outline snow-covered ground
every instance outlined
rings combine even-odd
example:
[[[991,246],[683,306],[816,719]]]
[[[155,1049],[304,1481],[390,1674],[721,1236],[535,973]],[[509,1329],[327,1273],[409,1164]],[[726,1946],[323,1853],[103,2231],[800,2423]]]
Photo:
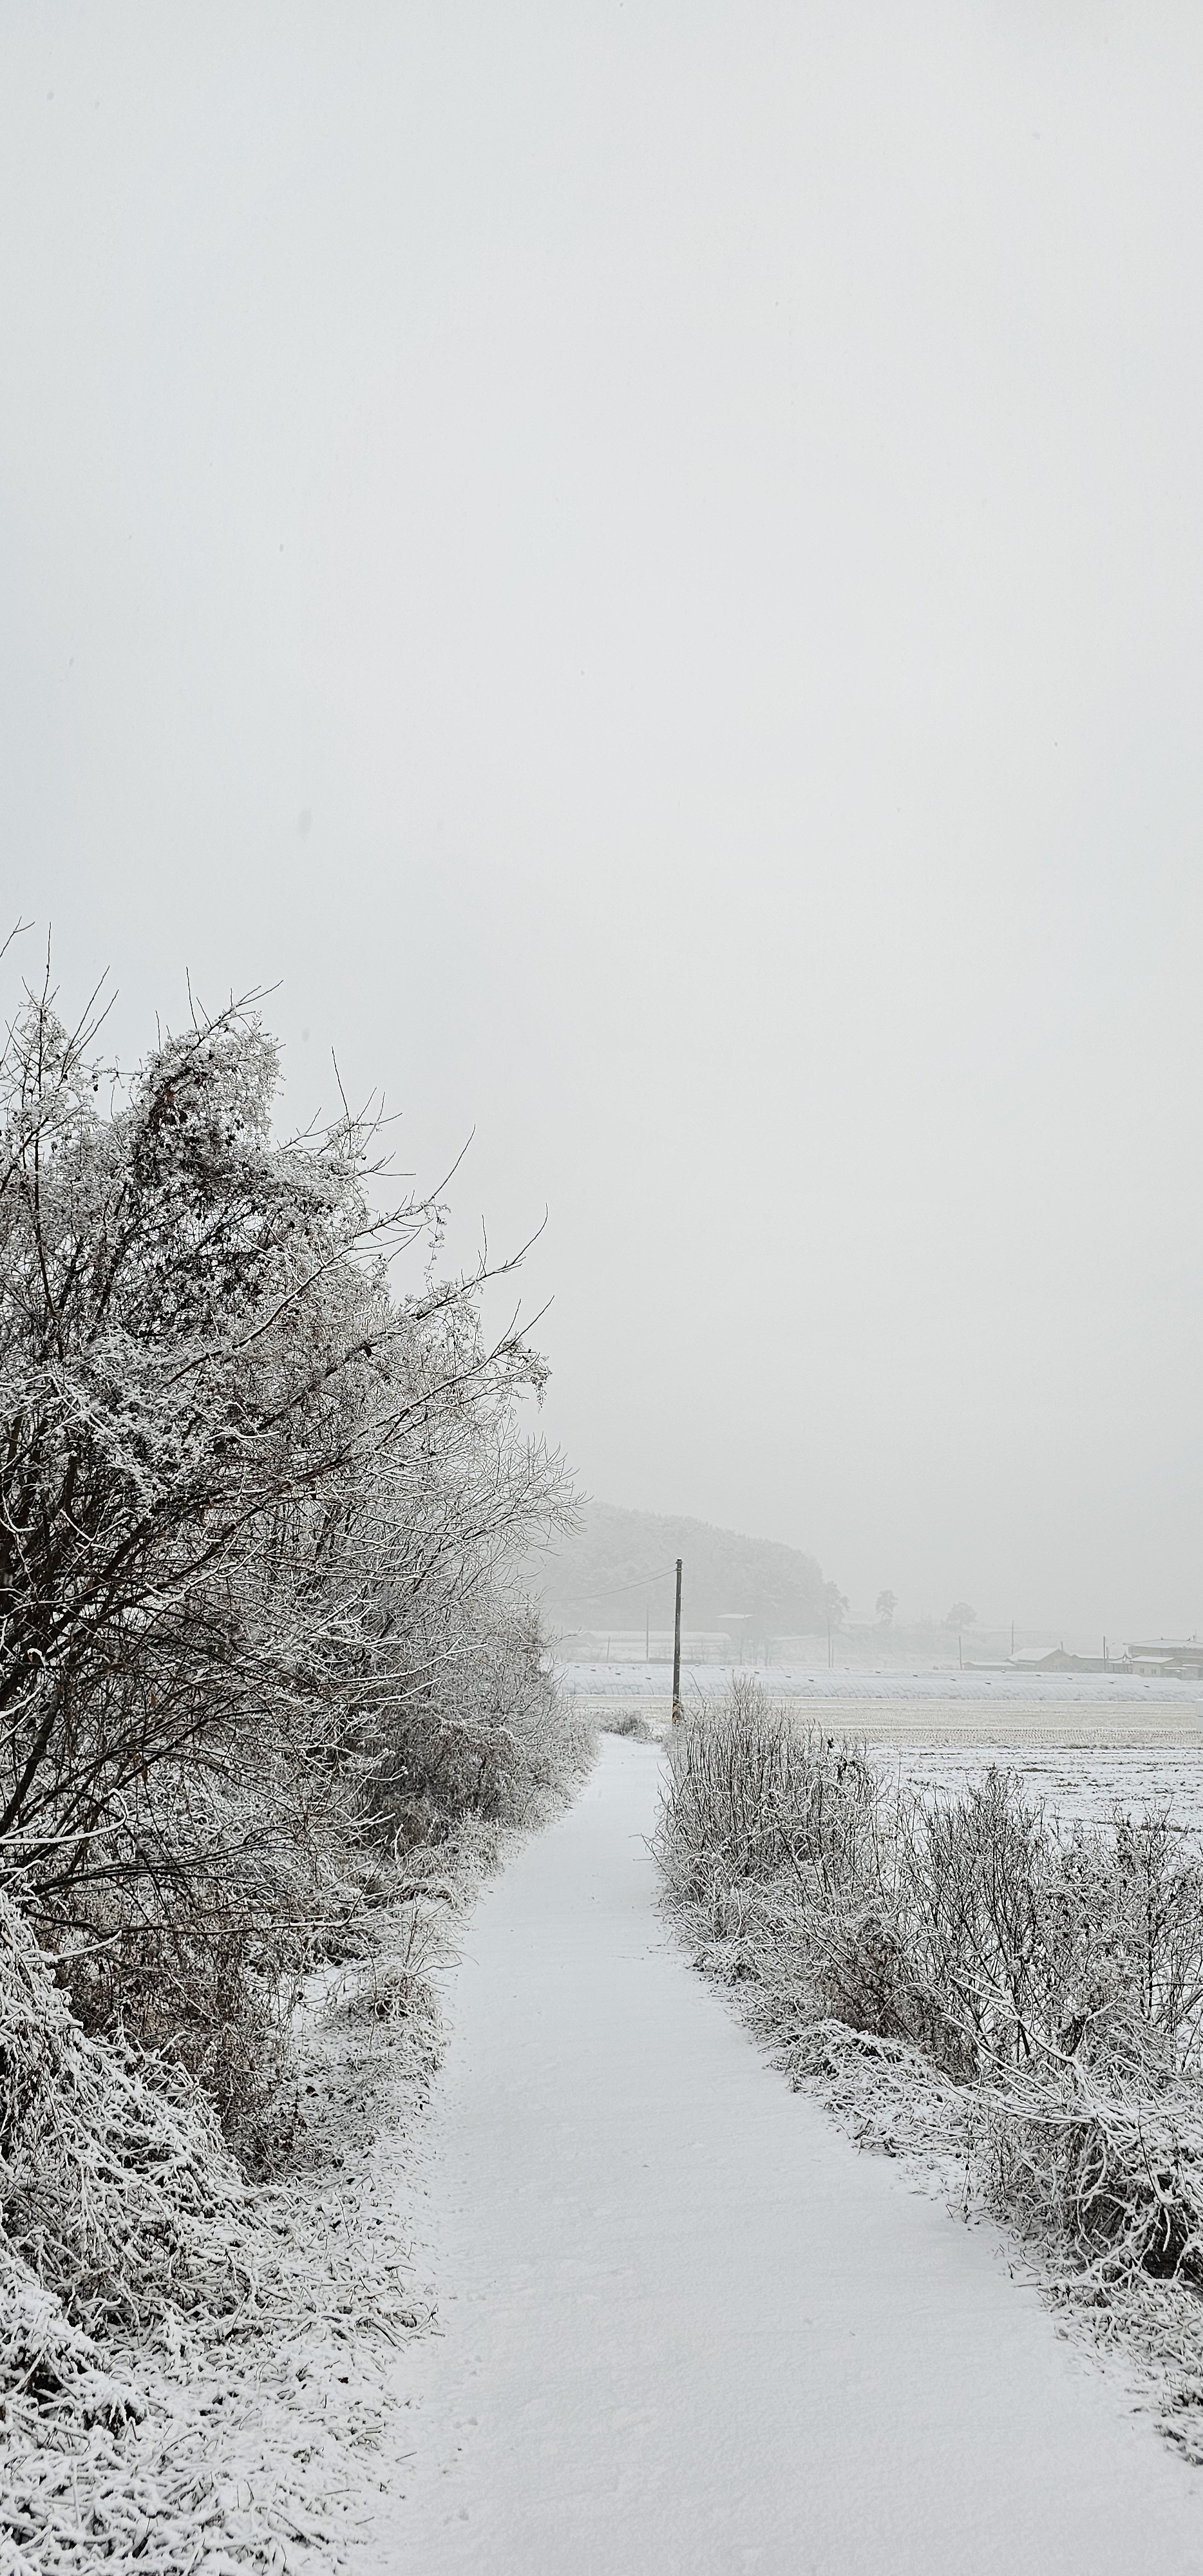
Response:
[[[513,1859],[471,1918],[451,2003],[455,2028],[426,2139],[422,2268],[437,2281],[442,2331],[397,2363],[409,2454],[368,2548],[380,2576],[735,2576],[1141,2576],[1203,2572],[1203,2481],[1131,2406],[1123,2383],[1061,2337],[1035,2291],[1010,2276],[1002,2240],[988,2227],[969,2229],[887,2160],[860,2154],[811,2099],[791,2093],[691,1966],[659,1912],[649,1847],[662,1760],[655,1746],[604,1738],[598,1767],[571,1812]]]
[[[1138,1814],[1147,1808],[1168,1808],[1177,1823],[1203,1833],[1203,1734],[1198,1744],[1170,1746],[1139,1741],[1081,1744],[1045,1742],[986,1741],[874,1745],[870,1754],[890,1780],[899,1775],[913,1788],[956,1793],[991,1762],[1020,1773],[1033,1800],[1044,1805],[1050,1816],[1094,1826],[1108,1825],[1117,1809]]]
[[[968,1707],[1036,1698],[1051,1705],[1124,1703],[1198,1713],[1203,1707],[1203,1684],[1122,1672],[1033,1674],[1022,1670],[959,1671],[955,1666],[937,1666],[906,1671],[837,1667],[820,1671],[784,1665],[682,1665],[682,1696],[721,1696],[737,1672],[759,1683],[769,1698],[794,1697],[825,1702],[878,1697],[907,1704],[949,1700]],[[604,1663],[563,1665],[558,1668],[565,1687],[585,1697],[670,1697],[672,1672],[662,1663]]]
[[[1203,1685],[1122,1674],[1053,1674],[961,1672],[948,1668],[874,1674],[861,1669],[816,1671],[764,1665],[748,1672],[770,1700],[796,1709],[799,1722],[817,1724],[882,1743],[1161,1745],[1203,1750]],[[562,1666],[563,1685],[604,1725],[615,1707],[639,1708],[653,1723],[666,1724],[671,1710],[671,1676],[662,1664],[602,1664]],[[686,1708],[725,1694],[733,1677],[730,1666],[689,1666],[682,1670],[682,1702]]]

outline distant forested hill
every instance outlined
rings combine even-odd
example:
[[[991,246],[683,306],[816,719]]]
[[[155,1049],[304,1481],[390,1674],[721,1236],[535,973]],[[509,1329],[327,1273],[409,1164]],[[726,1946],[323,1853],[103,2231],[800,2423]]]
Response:
[[[527,1560],[525,1572],[552,1629],[638,1629],[647,1617],[662,1629],[672,1618],[672,1567],[677,1555],[683,1559],[683,1618],[688,1629],[721,1629],[740,1613],[758,1629],[783,1633],[819,1633],[824,1625],[821,1569],[814,1557],[780,1542],[755,1539],[687,1517],[664,1516],[591,1501],[583,1507],[579,1532],[560,1541],[547,1555]]]

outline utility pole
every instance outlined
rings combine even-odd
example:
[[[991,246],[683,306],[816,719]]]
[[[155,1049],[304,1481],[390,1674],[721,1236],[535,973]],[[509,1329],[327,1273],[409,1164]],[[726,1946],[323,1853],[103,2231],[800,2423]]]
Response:
[[[680,1697],[681,1625],[682,1560],[678,1559],[675,1566],[675,1603],[672,1708],[671,1722],[675,1725],[681,1717]]]

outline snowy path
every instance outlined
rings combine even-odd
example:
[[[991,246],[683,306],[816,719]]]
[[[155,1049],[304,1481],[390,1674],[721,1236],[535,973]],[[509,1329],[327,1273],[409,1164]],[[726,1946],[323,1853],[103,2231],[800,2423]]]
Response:
[[[644,1843],[654,1824],[659,1758],[654,1749],[605,1738],[599,1765],[571,1814],[521,1852],[472,1917],[430,2151],[429,2251],[440,2286],[443,2333],[406,2360],[408,2491],[390,2502],[374,2560],[404,2576],[727,2576],[1153,2576],[1203,2571],[1203,2473],[1190,2470],[1057,2333],[1033,2292],[1014,2283],[990,2242],[914,2191],[897,2167],[857,2152],[805,2096],[794,2096],[675,1947],[655,1911],[655,1876]]]

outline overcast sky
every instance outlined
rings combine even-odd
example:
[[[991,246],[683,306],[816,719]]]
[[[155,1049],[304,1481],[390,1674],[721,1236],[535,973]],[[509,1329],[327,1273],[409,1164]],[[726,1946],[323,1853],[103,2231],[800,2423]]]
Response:
[[[591,1492],[799,1542],[854,1596],[1097,1631],[1203,1629],[1200,1090],[1203,1019],[1203,11],[1105,0],[610,0],[24,5],[0,12],[0,631],[4,914],[50,922],[66,994],[112,968],[123,1056],[185,1010],[185,969],[206,999],[275,981],[293,1114],[332,1097],[331,1061],[403,1110],[402,1157],[429,1181],[476,1130],[455,1190],[458,1246],[512,1244],[550,1212],[528,1278],[555,1374],[547,1418]]]

